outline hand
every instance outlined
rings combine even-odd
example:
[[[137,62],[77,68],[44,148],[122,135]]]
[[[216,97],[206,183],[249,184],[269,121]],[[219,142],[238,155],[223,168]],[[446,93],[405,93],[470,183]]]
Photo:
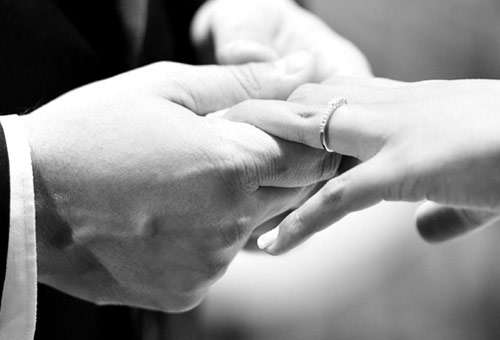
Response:
[[[201,115],[230,106],[248,98],[285,98],[300,84],[309,79],[311,68],[305,65],[293,69],[296,62],[293,57],[270,64],[252,64],[235,67],[209,66],[198,67],[164,62],[158,63],[74,90],[23,118],[27,127],[34,163],[36,194],[39,281],[92,302],[124,304],[168,311],[182,311],[197,304],[210,286],[222,273],[257,225],[296,206],[310,194],[312,187],[300,188],[334,176],[338,159],[306,147],[276,139],[249,125]]]
[[[213,0],[206,3],[198,12],[193,23],[192,32],[194,43],[201,48],[207,46],[209,41],[213,40],[216,62],[223,64],[239,64],[251,61],[269,61],[302,50],[313,54],[316,59],[315,81],[321,81],[333,75],[341,74],[346,75],[367,76],[371,74],[370,68],[363,54],[351,43],[334,32],[315,15],[301,8],[292,1],[288,0]]]
[[[338,153],[353,156],[364,162],[331,180],[317,193],[283,220],[278,228],[259,238],[259,246],[274,255],[290,249],[314,233],[332,224],[347,214],[370,206],[382,200],[395,201],[418,201],[427,199],[447,206],[428,203],[421,208],[417,221],[421,236],[431,241],[443,240],[498,218],[500,210],[500,115],[500,82],[487,80],[431,81],[416,83],[405,83],[380,79],[341,79],[337,78],[321,85],[305,85],[296,90],[287,102],[273,101],[252,101],[242,104],[246,110],[235,108],[225,116],[235,121],[248,122],[278,137],[320,149],[319,126],[326,109],[325,104],[333,98],[345,97],[349,102],[334,113],[328,125],[331,146]]]

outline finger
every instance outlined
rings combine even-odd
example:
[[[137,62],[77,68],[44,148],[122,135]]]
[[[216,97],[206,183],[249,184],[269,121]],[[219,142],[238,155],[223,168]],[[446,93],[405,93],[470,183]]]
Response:
[[[206,41],[210,39],[212,18],[215,2],[214,0],[209,0],[204,3],[196,12],[191,24],[191,28],[190,33],[193,44],[197,47],[206,43]]]
[[[247,216],[247,223],[243,223],[238,226],[230,226],[226,228],[225,241],[229,244],[233,244],[238,241],[247,241],[251,236],[255,229],[262,225],[267,221],[272,220],[278,216],[291,209],[296,207],[308,197],[315,188],[314,186],[299,188],[261,188],[250,196],[243,207],[244,211],[242,212],[243,216]]]
[[[217,136],[221,136],[224,140],[221,146],[228,149],[223,153],[229,157],[222,161],[228,161],[231,165],[230,170],[234,178],[238,180],[237,185],[248,193],[253,193],[261,187],[301,187],[317,183],[334,177],[340,162],[340,155],[333,153],[328,153],[321,150],[310,148],[304,145],[284,141],[248,124],[232,122],[218,117],[209,116],[201,118],[206,124],[205,128],[211,130]]]
[[[432,202],[426,202],[419,207],[416,214],[417,229],[422,238],[429,242],[440,242],[448,240],[481,227],[494,221],[499,218],[499,215],[490,211],[486,211],[440,205]]]
[[[317,185],[304,186],[306,187],[294,188],[262,187],[252,195],[255,200],[257,205],[256,208],[258,218],[257,218],[250,228],[253,233],[257,228],[270,219],[283,214],[285,212],[298,207],[316,190]]]
[[[337,173],[341,160],[341,155],[334,153],[327,153],[321,150],[312,149],[296,143],[292,143],[276,140],[277,147],[272,153],[268,150],[266,155],[258,155],[253,162],[257,173],[257,182],[260,187],[303,187],[333,178]]]
[[[192,34],[193,40],[196,46],[201,46],[212,37],[215,47],[215,53],[218,64],[240,64],[249,62],[268,61],[277,59],[278,55],[274,49],[270,47],[275,31],[274,22],[270,21],[264,21],[256,6],[248,6],[241,8],[242,2],[228,1],[210,2],[203,6],[197,13],[193,21],[192,30]]]
[[[244,247],[245,251],[259,251],[257,243],[257,239],[263,234],[275,228],[275,227],[292,211],[288,210],[283,213],[274,217],[273,217],[257,227],[251,234],[249,238]]]
[[[268,99],[286,99],[294,89],[301,84],[310,80],[313,75],[313,58],[307,53],[300,52],[271,63],[253,63],[236,66],[194,66],[172,63],[161,63],[161,76],[164,80],[161,86],[162,95],[168,99],[191,110],[197,114],[202,115],[232,106],[244,100],[253,98]]]
[[[273,229],[291,213],[293,209],[297,208],[305,202],[305,201],[322,188],[325,182],[320,183],[300,188],[287,188],[263,187],[258,190],[255,195],[260,203],[258,210],[263,211],[272,205],[271,201],[277,202],[280,206],[280,208],[274,210],[272,214],[268,214],[267,219],[252,230],[252,237],[256,239],[263,234]],[[287,196],[275,199],[275,194]]]
[[[340,77],[334,77],[320,84],[316,84],[312,83],[301,86],[292,92],[287,101],[303,104],[315,105],[328,102],[334,98],[344,97],[352,104],[366,104],[382,103],[394,100],[399,93],[396,90],[404,85],[397,85],[391,86],[385,85],[383,81],[374,80],[370,78]]]
[[[275,255],[283,253],[298,245],[315,233],[331,225],[349,213],[360,210],[375,204],[384,199],[391,185],[390,181],[396,176],[387,175],[387,165],[382,158],[375,158],[367,162],[363,163],[342,175],[329,181],[323,188],[292,213],[274,230],[261,236],[258,241],[259,247],[269,253]]]
[[[402,86],[406,83],[400,81],[394,80],[387,78],[363,77],[355,77],[337,76],[329,78],[322,82],[323,85],[336,86],[372,86],[383,87],[388,89],[393,88],[397,88]]]
[[[309,106],[282,101],[272,100],[248,100],[229,109],[223,116],[226,119],[233,121],[247,123],[253,125],[266,132],[280,138],[320,149],[322,148],[319,137],[319,127],[322,115],[326,108],[318,105],[314,106]]]
[[[233,107],[224,114],[224,118],[234,121],[243,122],[253,125],[277,137],[319,149],[323,149],[319,132],[321,122],[328,112],[328,105],[304,105],[282,101],[262,100],[250,100]],[[384,132],[376,130],[376,126],[372,125],[371,113],[359,105],[349,104],[337,108],[329,120],[327,128],[329,147],[338,153],[355,157],[365,160],[378,151],[383,144]]]

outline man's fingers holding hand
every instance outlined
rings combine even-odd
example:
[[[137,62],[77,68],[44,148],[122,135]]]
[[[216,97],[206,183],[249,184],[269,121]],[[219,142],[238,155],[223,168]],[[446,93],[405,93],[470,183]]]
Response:
[[[168,99],[191,110],[197,114],[202,115],[233,106],[247,99],[286,99],[295,88],[311,79],[314,67],[312,58],[308,53],[300,52],[272,62],[264,63],[253,63],[235,66],[195,66],[166,62],[157,63],[153,70],[155,77],[160,78],[159,93]]]
[[[234,121],[248,123],[282,139],[302,144],[316,148],[321,148],[319,136],[319,127],[322,110],[325,110],[320,106],[309,106],[281,101],[273,100],[248,100],[232,108],[225,113],[224,118]]]

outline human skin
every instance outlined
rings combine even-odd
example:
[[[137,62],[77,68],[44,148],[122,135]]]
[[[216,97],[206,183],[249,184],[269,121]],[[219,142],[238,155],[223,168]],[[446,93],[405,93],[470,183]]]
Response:
[[[198,304],[212,284],[222,275],[233,258],[259,224],[296,206],[310,195],[316,183],[334,176],[339,158],[304,146],[279,140],[250,125],[204,116],[210,112],[231,106],[249,98],[286,98],[297,86],[311,79],[312,59],[300,54],[272,63],[256,63],[239,66],[194,66],[165,62],[154,64],[76,89],[23,117],[31,149],[35,178],[36,220],[39,281],[78,297],[100,304],[123,304],[173,312],[183,311]]]
[[[311,55],[315,61],[311,81],[319,82],[336,75],[345,75],[365,77],[372,77],[370,65],[362,52],[351,42],[338,34],[327,25],[315,14],[299,6],[292,0],[257,0],[253,1],[241,0],[212,0],[205,3],[197,12],[192,23],[192,37],[202,59],[208,62],[215,62],[225,65],[235,65],[248,62],[271,61],[301,51]],[[255,248],[255,239],[278,223],[287,213],[268,221],[254,232],[246,250]],[[353,165],[354,160],[344,156],[341,169],[347,169]]]
[[[423,237],[430,241],[443,240],[497,219],[500,208],[500,134],[498,134],[500,82],[492,80],[429,81],[413,83],[398,82],[385,79],[333,78],[321,84],[305,85],[296,90],[287,101],[249,101],[227,113],[226,118],[241,122],[247,122],[281,138],[321,149],[319,134],[320,122],[326,111],[326,104],[334,98],[346,98],[349,103],[336,110],[328,124],[331,147],[338,153],[355,157],[363,163],[333,179],[300,207],[286,217],[277,228],[259,238],[259,246],[272,254],[279,254],[287,251],[317,232],[331,225],[349,213],[369,207],[381,201],[431,201],[420,208],[417,218],[418,227]]]
[[[215,56],[215,62],[222,64],[239,64],[247,62],[270,61],[300,51],[306,51],[314,56],[315,61],[314,80],[316,82],[324,80],[334,75],[365,76],[371,76],[370,66],[364,56],[355,45],[335,32],[316,15],[298,6],[293,0],[256,0],[252,1],[240,0],[213,0],[205,3],[197,13],[192,25],[192,34],[194,43],[204,51]]]

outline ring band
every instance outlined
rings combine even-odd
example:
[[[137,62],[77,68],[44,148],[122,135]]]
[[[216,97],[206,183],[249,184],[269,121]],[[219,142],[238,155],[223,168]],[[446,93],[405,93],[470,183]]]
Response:
[[[347,105],[347,101],[345,98],[336,99],[329,101],[327,111],[323,117],[320,124],[320,140],[321,144],[325,151],[332,153],[335,151],[329,148],[328,143],[329,145],[329,140],[328,131],[327,127],[330,120],[333,115],[338,109],[344,105]]]

